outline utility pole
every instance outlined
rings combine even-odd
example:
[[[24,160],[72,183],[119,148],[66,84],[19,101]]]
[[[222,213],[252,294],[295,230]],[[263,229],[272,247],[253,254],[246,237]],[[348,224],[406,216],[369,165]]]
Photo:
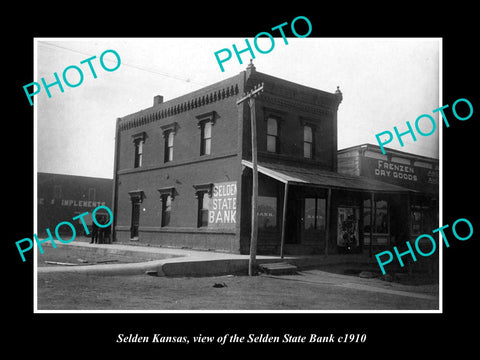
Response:
[[[256,263],[257,243],[258,223],[257,219],[258,197],[258,183],[257,160],[257,143],[256,126],[255,103],[255,99],[262,91],[263,93],[264,83],[256,85],[250,92],[245,94],[241,99],[237,101],[237,106],[245,101],[248,101],[251,116],[251,132],[252,154],[252,193],[251,234],[250,251],[249,268],[248,270],[249,276],[253,276]]]

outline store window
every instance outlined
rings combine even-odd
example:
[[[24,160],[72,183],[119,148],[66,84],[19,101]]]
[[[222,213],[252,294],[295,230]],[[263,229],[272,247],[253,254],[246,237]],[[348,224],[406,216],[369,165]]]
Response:
[[[305,230],[325,230],[325,208],[326,204],[325,199],[314,197],[316,198],[305,198],[304,227]]]
[[[364,227],[364,233],[370,234],[371,230],[371,217],[373,214],[373,234],[389,234],[389,223],[388,208],[388,204],[386,200],[376,200],[372,209],[372,205],[371,199],[364,200],[363,209],[364,219],[363,223]]]
[[[411,224],[412,234],[417,235],[421,234],[428,233],[433,225],[433,221],[429,207],[419,206],[411,206]]]
[[[258,223],[258,229],[262,230],[277,229],[277,198],[268,196],[258,196],[258,205],[257,209]]]

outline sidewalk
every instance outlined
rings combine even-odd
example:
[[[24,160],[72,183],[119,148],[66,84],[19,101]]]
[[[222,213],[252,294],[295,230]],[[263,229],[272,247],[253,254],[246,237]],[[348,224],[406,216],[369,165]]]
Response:
[[[55,266],[37,267],[37,273],[67,272],[84,273],[100,275],[135,275],[148,273],[159,276],[207,276],[246,273],[248,267],[249,255],[245,255],[188,249],[166,248],[134,245],[116,244],[90,244],[88,238],[66,244],[57,244],[57,247],[67,247],[87,249],[94,251],[138,258],[139,262],[127,263],[86,265],[82,266]],[[277,256],[265,256],[257,255],[257,263],[283,261]],[[42,254],[37,253],[40,262]],[[48,247],[49,243],[42,245]]]
[[[248,270],[249,255],[186,249],[146,246],[114,243],[110,244],[89,244],[90,239],[81,237],[69,244],[56,244],[60,247],[71,247],[85,252],[94,251],[101,254],[112,254],[131,258],[137,262],[100,264],[76,266],[46,266],[37,268],[38,273],[61,272],[72,272],[102,275],[135,275],[147,273],[158,276],[213,276],[235,274],[246,274]],[[283,260],[278,256],[257,255],[256,259],[258,265],[269,263],[284,262],[297,266],[301,270],[317,269],[341,276],[347,276],[355,279],[360,272],[379,274],[379,269],[375,259],[365,254],[333,254],[331,255],[315,255],[285,256]],[[375,280],[390,284],[390,282],[382,281],[376,276],[372,276]],[[37,257],[40,262],[42,255],[37,253]]]

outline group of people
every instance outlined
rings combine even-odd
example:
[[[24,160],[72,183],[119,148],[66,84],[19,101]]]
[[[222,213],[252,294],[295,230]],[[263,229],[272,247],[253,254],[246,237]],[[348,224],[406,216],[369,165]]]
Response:
[[[95,221],[92,221],[92,224],[91,239],[90,243],[96,243],[100,244],[109,243],[111,242],[110,231],[110,226],[105,227],[101,227],[97,225]],[[103,225],[108,223],[108,219],[107,216],[102,216],[98,219],[97,220],[98,224]]]

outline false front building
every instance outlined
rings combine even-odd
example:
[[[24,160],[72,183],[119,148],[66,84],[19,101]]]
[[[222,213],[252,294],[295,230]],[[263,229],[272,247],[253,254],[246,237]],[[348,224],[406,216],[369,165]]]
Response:
[[[57,224],[63,221],[71,221],[71,219],[87,211],[89,215],[82,217],[90,230],[93,222],[91,215],[94,209],[99,206],[106,206],[111,208],[112,194],[112,179],[98,178],[82,176],[37,172],[37,192],[38,196],[37,207],[38,216],[37,220],[38,234],[47,234],[46,229],[50,229],[52,234]],[[72,222],[75,228],[76,234],[82,235],[86,235],[82,221],[80,218]],[[95,214],[105,216],[109,215],[103,208]],[[67,227],[64,226],[59,228],[60,233],[72,231]]]
[[[373,179],[337,173],[337,109],[343,98],[340,90],[327,92],[297,84],[259,72],[250,64],[246,70],[235,76],[163,103],[163,96],[156,96],[152,107],[124,117],[117,119],[114,182],[114,239],[119,242],[136,242],[144,244],[245,253],[249,252],[250,240],[252,183],[250,108],[246,101],[237,106],[237,101],[257,84],[264,83],[264,90],[256,99],[255,110],[257,129],[258,167],[258,254],[313,254],[361,251],[365,243],[361,223],[363,201],[388,195],[388,200],[398,202],[412,190]],[[400,209],[397,214],[385,214],[389,216],[406,216],[407,209]]]

